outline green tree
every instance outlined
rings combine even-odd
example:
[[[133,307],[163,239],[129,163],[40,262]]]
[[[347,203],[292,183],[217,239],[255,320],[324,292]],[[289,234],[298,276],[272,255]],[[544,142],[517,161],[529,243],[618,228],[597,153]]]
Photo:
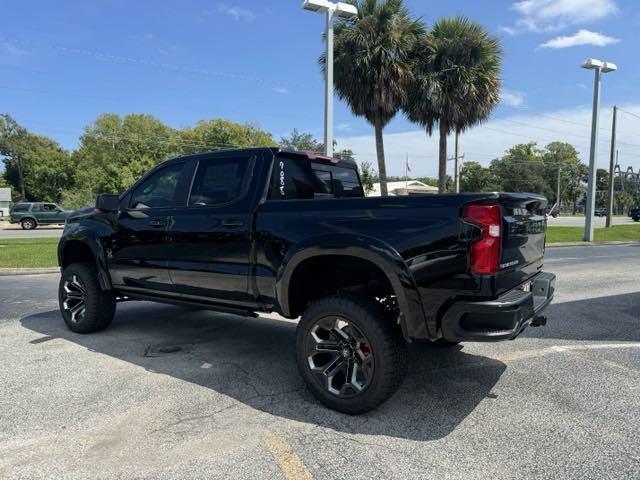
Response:
[[[26,147],[28,140],[28,133],[26,129],[22,127],[8,114],[2,114],[0,117],[0,154],[3,158],[5,166],[4,178],[19,191],[22,200],[26,199],[25,172],[29,163]]]
[[[80,147],[73,153],[78,166],[78,176],[77,181],[80,188],[87,191],[90,197],[98,193],[118,193],[123,191],[144,173],[159,162],[181,152],[176,131],[149,115],[132,114],[121,117],[115,114],[103,114],[97,118],[95,122],[87,127],[80,139]]]
[[[194,128],[184,128],[178,132],[178,145],[180,153],[185,154],[197,153],[210,150],[245,147],[260,147],[273,146],[277,144],[270,134],[251,124],[241,124],[223,119],[215,119],[207,121],[199,121]]]
[[[635,199],[633,195],[629,192],[616,191],[614,194],[614,207],[613,214],[624,215],[635,203]]]
[[[301,132],[294,128],[289,137],[281,137],[280,144],[281,147],[290,148],[300,151],[319,153],[324,152],[324,143],[316,139],[311,133],[305,132]],[[338,149],[336,139],[333,143],[334,149],[334,157],[346,160],[355,160],[355,155],[353,151],[349,149]]]
[[[596,200],[595,204],[596,208],[607,208],[608,192],[608,188],[609,172],[605,169],[600,169],[600,168],[596,170],[596,194],[595,198]]]
[[[447,136],[452,132],[461,132],[487,119],[492,111],[499,102],[500,78],[502,51],[498,40],[487,33],[482,26],[461,17],[440,19],[430,33],[425,35],[416,43],[413,56],[413,76],[409,86],[407,100],[404,106],[405,113],[410,120],[425,127],[428,135],[432,135],[434,126],[438,124],[439,136],[439,191],[444,194],[446,186]]]
[[[525,144],[519,144],[512,147],[508,150],[502,158],[493,160],[490,166],[490,170],[497,182],[502,188],[502,190],[510,192],[524,192],[541,193],[549,198],[554,194],[544,177],[545,171],[545,166],[543,156],[543,151],[537,148],[535,142]]]
[[[0,153],[3,157],[5,168],[3,176],[7,183],[19,192],[19,199],[24,200],[59,201],[62,193],[73,186],[74,180],[75,166],[68,152],[61,148],[59,144],[48,138],[32,134],[22,127],[8,114],[0,116]]]
[[[383,129],[396,114],[406,101],[406,87],[411,75],[410,54],[413,46],[425,29],[419,21],[411,19],[401,0],[353,0],[359,11],[357,18],[337,22],[335,29],[335,54],[334,58],[335,86],[338,96],[347,103],[355,115],[364,117],[374,126],[378,166],[382,196],[387,195],[386,181],[386,168],[384,152]],[[324,54],[319,60],[321,66],[324,71],[326,60]]]
[[[374,184],[377,179],[377,174],[371,162],[364,161],[359,164],[359,173],[360,179],[364,189],[364,193],[367,194],[374,190]]]
[[[492,172],[489,168],[482,167],[478,162],[468,161],[463,164],[460,175],[460,186],[462,192],[473,192],[496,191],[502,190],[502,189]]]
[[[282,137],[279,144],[283,147],[293,148],[300,151],[319,152],[324,152],[324,142],[319,141],[310,133],[304,132],[300,132],[296,129],[293,129],[291,133],[288,137]]]
[[[545,148],[543,154],[543,158],[545,165],[545,178],[553,195],[549,198],[554,202],[567,203],[572,205],[574,215],[577,209],[577,202],[584,194],[584,189],[583,184],[586,180],[586,176],[588,170],[587,166],[581,163],[578,157],[578,153],[573,146],[567,143],[558,141],[548,144]],[[560,172],[560,197],[558,200],[557,195],[558,172]]]

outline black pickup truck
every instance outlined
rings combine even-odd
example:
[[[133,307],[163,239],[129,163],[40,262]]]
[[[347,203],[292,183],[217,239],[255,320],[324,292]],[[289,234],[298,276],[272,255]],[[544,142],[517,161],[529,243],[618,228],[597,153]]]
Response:
[[[274,312],[291,319],[302,316],[297,328],[296,353],[299,371],[312,393],[328,407],[354,415],[374,408],[392,395],[401,383],[407,368],[407,342],[420,341],[448,347],[462,341],[495,341],[515,338],[528,325],[544,325],[546,318],[540,314],[553,298],[555,275],[542,271],[546,228],[546,198],[532,194],[476,193],[365,198],[355,162],[273,148],[213,152],[168,160],[158,165],[121,195],[99,195],[94,208],[76,212],[68,221],[57,251],[62,274],[58,298],[63,319],[73,332],[90,333],[107,327],[113,318],[117,301],[144,300],[194,306],[241,315]]]

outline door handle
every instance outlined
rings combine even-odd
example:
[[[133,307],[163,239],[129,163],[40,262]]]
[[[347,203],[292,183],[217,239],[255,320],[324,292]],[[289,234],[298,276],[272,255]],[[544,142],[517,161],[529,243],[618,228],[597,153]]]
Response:
[[[150,226],[155,227],[163,227],[167,225],[167,221],[165,220],[158,219],[154,219],[149,222],[149,224]]]
[[[244,222],[238,219],[225,219],[227,220],[223,220],[222,225],[225,227],[240,227],[244,225]]]

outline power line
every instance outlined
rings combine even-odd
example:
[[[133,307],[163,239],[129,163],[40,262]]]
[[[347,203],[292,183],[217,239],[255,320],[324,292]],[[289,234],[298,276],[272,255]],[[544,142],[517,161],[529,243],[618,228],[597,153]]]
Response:
[[[219,107],[203,105],[194,105],[156,102],[152,102],[136,99],[127,99],[115,97],[94,95],[81,94],[73,92],[29,88],[10,85],[0,85],[0,89],[39,94],[46,95],[58,95],[79,98],[99,100],[131,104],[134,103],[145,104],[151,106],[165,108],[172,108],[198,110],[209,110],[218,111]],[[264,117],[281,118],[280,115],[265,113],[261,111],[259,116]],[[289,115],[290,118],[305,119],[306,117]],[[249,112],[245,112],[234,110],[238,113],[244,113],[245,115]]]
[[[195,67],[187,67],[164,62],[159,62],[151,60],[116,55],[83,49],[72,48],[54,44],[45,44],[38,42],[18,39],[1,36],[0,41],[11,44],[28,48],[36,48],[58,51],[70,55],[81,55],[93,58],[97,60],[121,64],[126,64],[165,69],[181,72],[203,75],[207,76],[265,84],[277,87],[282,87],[286,82],[274,82],[257,77],[208,70],[203,68]]]

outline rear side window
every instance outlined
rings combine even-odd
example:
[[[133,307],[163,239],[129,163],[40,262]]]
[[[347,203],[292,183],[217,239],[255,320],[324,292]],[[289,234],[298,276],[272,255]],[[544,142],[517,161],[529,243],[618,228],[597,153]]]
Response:
[[[314,199],[314,186],[313,177],[309,162],[301,160],[285,158],[276,158],[272,174],[270,193],[269,198],[276,200],[305,199]]]
[[[178,191],[178,187],[184,166],[184,163],[179,163],[161,169],[153,174],[136,187],[132,194],[131,207],[135,209],[156,208],[179,206]]]
[[[313,162],[305,159],[276,158],[272,175],[269,199],[274,199],[278,200],[351,197],[363,197],[362,189],[355,169]]]
[[[238,199],[242,196],[250,161],[250,157],[231,157],[227,158],[213,158],[200,161],[193,184],[189,201],[189,205],[219,205],[228,203]]]
[[[33,212],[42,212],[44,211],[43,204],[33,204],[31,210]]]
[[[15,204],[12,209],[13,212],[18,212],[16,213],[23,212],[28,212],[29,210],[30,205],[28,204]]]

